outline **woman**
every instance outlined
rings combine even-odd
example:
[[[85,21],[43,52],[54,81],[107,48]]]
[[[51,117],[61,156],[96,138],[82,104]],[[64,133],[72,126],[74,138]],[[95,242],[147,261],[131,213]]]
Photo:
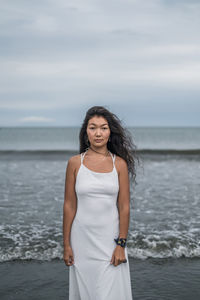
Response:
[[[94,106],[87,111],[86,115],[79,134],[80,142],[80,154],[70,157],[66,170],[65,193],[63,211],[63,237],[64,251],[63,258],[66,265],[70,266],[69,275],[69,300],[132,300],[132,296],[129,264],[126,245],[129,223],[130,203],[129,184],[129,172],[135,178],[135,157],[134,153],[135,147],[127,130],[122,127],[118,118],[104,107],[100,106]]]

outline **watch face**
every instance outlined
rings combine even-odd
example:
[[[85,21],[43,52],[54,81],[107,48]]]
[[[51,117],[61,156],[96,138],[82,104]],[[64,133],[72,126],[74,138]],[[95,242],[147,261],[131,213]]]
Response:
[[[117,245],[121,245],[119,246],[124,247],[126,246],[126,239],[120,238],[121,239],[118,238],[116,239],[114,239]]]

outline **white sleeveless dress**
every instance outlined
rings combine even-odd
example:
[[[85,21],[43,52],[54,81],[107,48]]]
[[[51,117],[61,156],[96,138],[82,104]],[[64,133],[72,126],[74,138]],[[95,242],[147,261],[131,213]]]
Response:
[[[128,262],[115,266],[110,263],[113,252],[116,246],[114,239],[118,237],[119,231],[119,217],[117,205],[117,198],[119,189],[118,174],[115,165],[115,157],[109,152],[113,160],[113,171],[105,173],[95,172],[87,168],[83,163],[84,156],[87,151],[81,154],[81,164],[76,178],[75,189],[77,197],[77,211],[71,227],[70,241],[74,256],[74,264],[69,267],[69,300],[132,300],[131,281],[127,249],[125,246],[125,255]]]

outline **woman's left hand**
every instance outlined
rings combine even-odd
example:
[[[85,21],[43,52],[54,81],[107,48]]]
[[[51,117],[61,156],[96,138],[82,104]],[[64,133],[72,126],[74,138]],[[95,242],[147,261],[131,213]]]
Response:
[[[114,265],[115,266],[116,266],[127,261],[125,255],[125,248],[124,248],[119,245],[117,245],[114,251],[112,256],[111,261],[110,263]]]

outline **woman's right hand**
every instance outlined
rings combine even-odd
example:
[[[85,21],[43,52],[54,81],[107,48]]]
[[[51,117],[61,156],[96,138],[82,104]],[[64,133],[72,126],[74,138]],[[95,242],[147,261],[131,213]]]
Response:
[[[73,252],[71,246],[68,246],[64,248],[63,259],[65,263],[67,266],[72,266],[70,265],[74,264],[74,259]]]

